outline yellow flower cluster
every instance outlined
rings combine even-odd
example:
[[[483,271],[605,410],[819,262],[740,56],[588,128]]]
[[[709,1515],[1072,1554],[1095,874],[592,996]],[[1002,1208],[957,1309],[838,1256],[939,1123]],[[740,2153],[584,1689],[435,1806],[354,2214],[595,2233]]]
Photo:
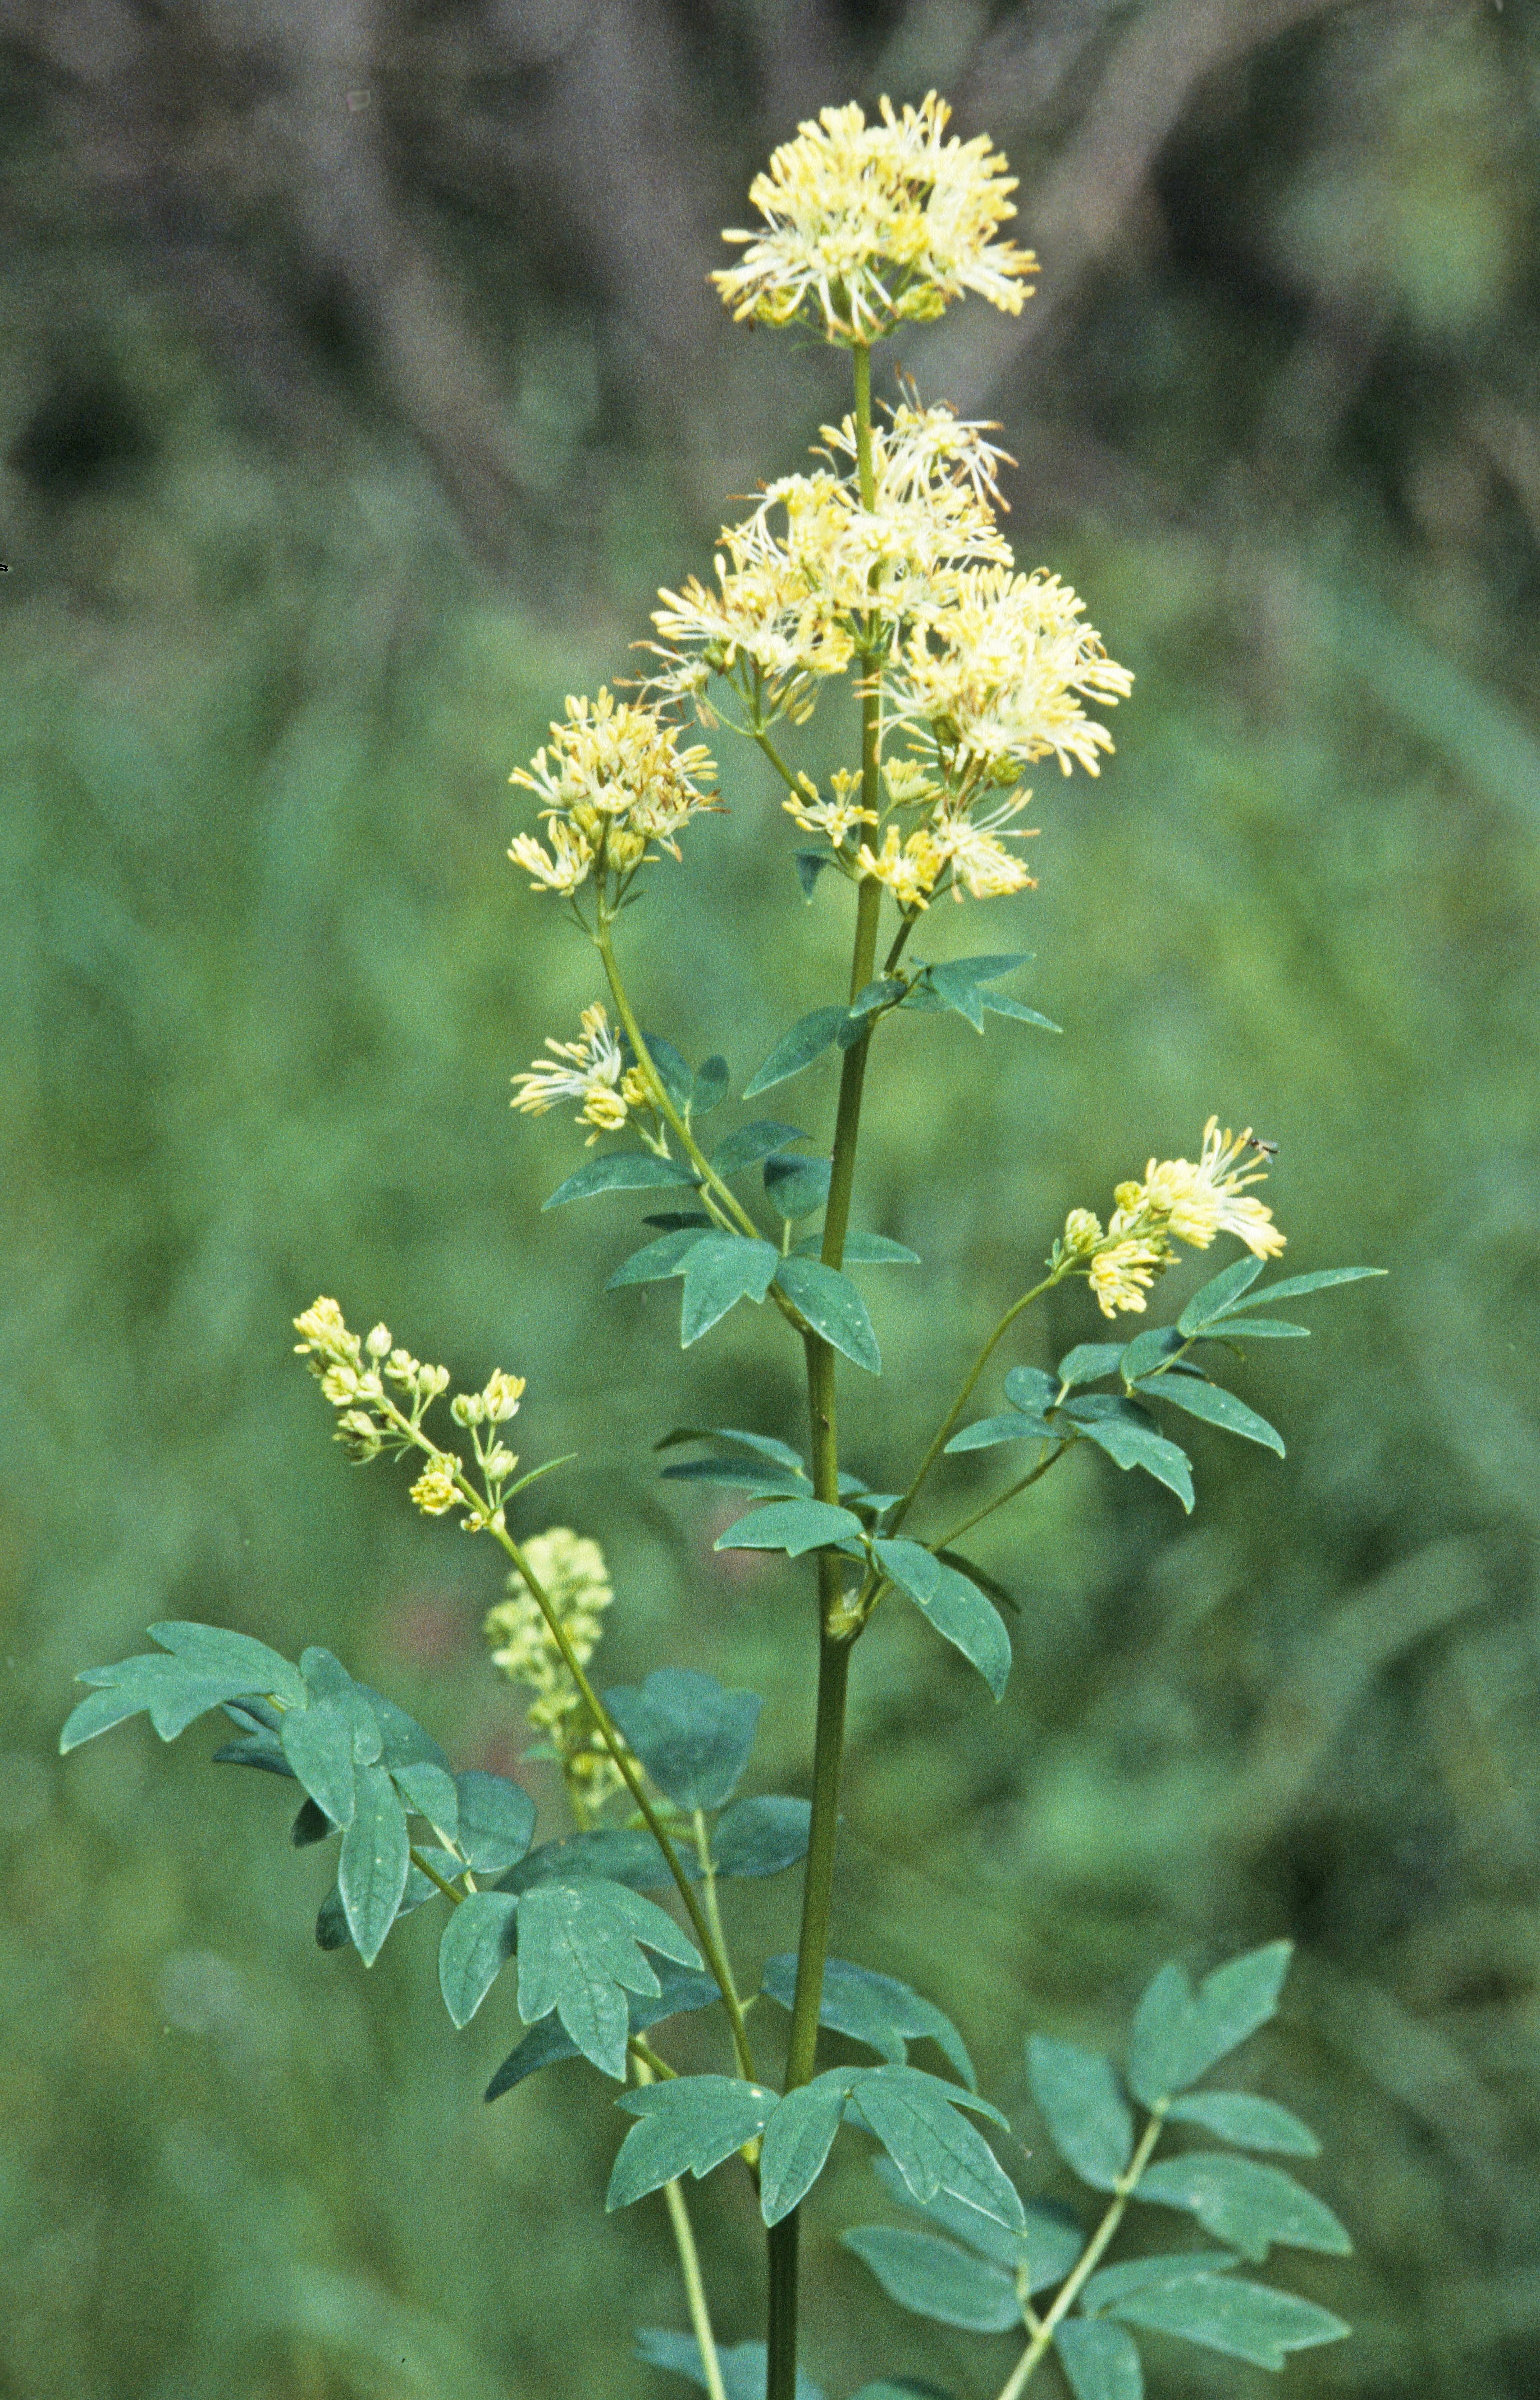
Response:
[[[529,1725],[546,1737],[568,1778],[588,1807],[597,1807],[622,1782],[525,1576],[515,1569],[508,1577],[508,1598],[489,1610],[483,1627],[495,1666],[535,1696],[526,1712]],[[523,1550],[531,1571],[554,1611],[580,1664],[586,1666],[601,1636],[603,1614],[612,1603],[613,1591],[599,1544],[557,1525],[524,1543]]]
[[[1287,1244],[1268,1207],[1250,1194],[1247,1187],[1265,1178],[1266,1166],[1241,1167],[1239,1161],[1257,1149],[1249,1126],[1236,1136],[1211,1116],[1206,1125],[1200,1159],[1149,1160],[1143,1181],[1127,1181],[1115,1188],[1116,1207],[1105,1230],[1091,1210],[1071,1210],[1057,1252],[1084,1261],[1090,1286],[1105,1317],[1122,1311],[1142,1313],[1152,1280],[1177,1261],[1176,1241],[1202,1250],[1221,1232],[1235,1234],[1259,1260],[1279,1255]]]
[[[626,1055],[609,1024],[604,1005],[595,1002],[581,1013],[582,1040],[564,1043],[549,1037],[545,1045],[552,1057],[533,1060],[528,1070],[513,1077],[514,1109],[535,1115],[545,1113],[561,1099],[580,1099],[579,1120],[595,1128],[587,1139],[589,1147],[604,1133],[620,1129],[633,1111],[648,1106],[646,1082],[637,1067],[626,1065]]]
[[[398,1457],[415,1450],[427,1460],[409,1494],[424,1514],[442,1515],[458,1507],[466,1532],[502,1526],[506,1487],[519,1462],[497,1431],[517,1412],[525,1380],[497,1369],[481,1392],[457,1394],[450,1406],[456,1422],[470,1431],[483,1491],[479,1496],[470,1483],[465,1460],[437,1445],[422,1428],[426,1411],[450,1386],[448,1368],[421,1362],[394,1342],[388,1326],[377,1323],[363,1341],[348,1329],[337,1302],[322,1295],[293,1321],[302,1339],[294,1345],[337,1413],[336,1435],[358,1463],[369,1463],[386,1450]]]
[[[712,277],[733,316],[776,325],[803,321],[838,344],[870,343],[905,322],[939,318],[949,301],[972,291],[1010,314],[1019,313],[1037,260],[998,236],[1015,211],[1010,197],[1016,184],[986,137],[945,140],[950,109],[933,90],[918,107],[906,104],[899,115],[884,96],[879,122],[868,125],[860,105],[826,108],[776,152],[750,187],[749,198],[765,222],[756,230],[730,229],[723,238],[744,250],[741,261]]]
[[[1112,738],[1086,705],[1113,704],[1132,689],[1132,675],[1109,658],[1075,593],[1051,574],[1017,574],[997,515],[999,451],[983,427],[906,398],[871,435],[870,505],[864,497],[855,424],[825,429],[825,467],[774,483],[744,523],[724,528],[714,591],[692,579],[681,592],[661,591],[654,622],[662,638],[653,688],[666,703],[692,700],[702,722],[716,720],[705,693],[712,674],[732,688],[756,734],[783,716],[805,723],[826,679],[855,667],[879,696],[885,735],[903,746],[885,765],[888,801],[906,825],[859,803],[853,778],[834,777],[826,798],[803,775],[784,805],[802,829],[825,836],[850,875],[876,877],[906,911],[922,909],[939,891],[988,898],[1030,886],[1032,879],[1008,846],[1029,830],[1015,823],[1031,798],[1018,778],[1045,757],[1095,772]]]
[[[593,876],[612,907],[656,845],[678,859],[676,835],[692,815],[718,805],[701,782],[715,769],[703,744],[679,749],[679,730],[648,703],[620,703],[602,687],[595,701],[568,697],[566,723],[551,725],[551,743],[539,750],[529,768],[515,770],[509,780],[538,794],[550,848],[534,836],[521,833],[511,843],[509,856],[530,874],[533,885],[570,897]]]

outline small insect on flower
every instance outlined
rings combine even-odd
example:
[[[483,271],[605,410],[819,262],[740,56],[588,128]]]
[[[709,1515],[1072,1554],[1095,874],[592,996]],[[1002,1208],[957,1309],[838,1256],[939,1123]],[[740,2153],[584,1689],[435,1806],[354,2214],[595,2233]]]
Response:
[[[1275,1141],[1253,1135],[1247,1135],[1247,1145],[1271,1162],[1275,1160],[1278,1154],[1279,1144]]]

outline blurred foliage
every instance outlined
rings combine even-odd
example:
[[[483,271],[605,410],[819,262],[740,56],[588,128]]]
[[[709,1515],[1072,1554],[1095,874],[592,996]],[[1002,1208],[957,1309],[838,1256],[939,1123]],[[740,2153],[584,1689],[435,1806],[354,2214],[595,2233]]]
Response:
[[[1461,2399],[1528,2393],[1540,2363],[1540,22],[1529,3],[0,8],[8,231],[0,295],[6,1266],[0,2384],[30,2400],[439,2399],[664,2388],[628,2355],[627,2322],[681,2323],[661,2210],[595,2214],[621,2124],[580,2066],[482,2109],[510,2025],[447,2035],[429,1933],[408,1925],[365,1986],[309,1928],[327,1869],[286,1847],[281,1794],[209,1778],[129,1726],[61,1767],[52,1752],[74,1673],[167,1614],[328,1643],[450,1744],[459,1766],[518,1753],[478,1632],[496,1563],[330,1448],[288,1322],[318,1289],[476,1382],[495,1361],[528,1376],[525,1452],[581,1450],[523,1527],[569,1520],[605,1542],[620,1598],[607,1680],[704,1657],[767,1694],[766,1775],[806,1770],[811,1656],[804,1575],[711,1546],[699,1499],[655,1480],[648,1444],[703,1417],[798,1430],[796,1361],[741,1310],[708,1350],[680,1357],[670,1286],[605,1297],[621,1203],[539,1216],[577,1145],[557,1122],[515,1124],[505,1079],[594,994],[585,949],[501,855],[519,821],[504,782],[569,691],[620,672],[656,584],[702,563],[728,491],[773,470],[841,402],[823,354],[720,324],[699,279],[745,181],[799,112],[858,91],[955,90],[1022,172],[1026,239],[1045,259],[1019,334],[974,311],[915,341],[926,394],[953,391],[1005,422],[1015,539],[1085,593],[1114,655],[1139,671],[1097,785],[1043,779],[1040,891],[988,913],[988,945],[1036,953],[1020,987],[1064,1039],[949,1020],[885,1038],[871,1089],[858,1217],[926,1263],[868,1279],[884,1353],[880,1391],[847,1380],[851,1462],[879,1484],[1073,1204],[1191,1144],[1210,1109],[1278,1144],[1288,1268],[1356,1260],[1390,1279],[1313,1305],[1311,1345],[1275,1345],[1239,1380],[1289,1440],[1288,1465],[1193,1432],[1199,1515],[1081,1458],[992,1531],[986,1561],[1021,1595],[1012,1685],[997,1711],[918,1621],[879,1620],[858,1657],[836,1947],[934,1993],[1029,2142],[1025,2027],[1112,2042],[1144,1977],[1283,1934],[1302,1946],[1259,2086],[1299,2107],[1328,2138],[1315,2182],[1356,2232],[1356,2258],[1309,2263],[1299,2286],[1354,2320],[1355,2341],[1290,2365],[1291,2388]],[[790,836],[766,779],[729,751],[730,814],[695,828],[628,925],[647,1022],[744,1072],[843,972],[843,894],[795,887]],[[832,2393],[885,2368],[982,2391],[969,2345],[898,2317],[833,2243],[872,2192],[852,2156],[808,2235],[809,2366]],[[697,2212],[724,2339],[756,2330],[756,2223],[726,2178]],[[1173,2347],[1161,2389],[1261,2391]],[[1095,1332],[1077,1295],[1015,1354]],[[786,1945],[794,1877],[752,1936]],[[692,2065],[717,2064],[710,2025],[684,2031]],[[939,907],[936,951],[978,946]]]

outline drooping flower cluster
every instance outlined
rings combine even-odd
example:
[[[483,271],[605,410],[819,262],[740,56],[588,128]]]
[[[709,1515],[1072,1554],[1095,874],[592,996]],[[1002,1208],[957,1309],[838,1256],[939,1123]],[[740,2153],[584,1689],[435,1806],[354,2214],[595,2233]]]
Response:
[[[1045,757],[1096,773],[1112,737],[1086,706],[1114,703],[1131,689],[1132,676],[1109,658],[1074,592],[1048,573],[1018,574],[997,518],[1000,452],[982,427],[906,397],[871,434],[869,478],[864,480],[855,422],[825,428],[824,466],[777,481],[744,522],[723,529],[715,591],[691,579],[681,591],[659,593],[660,669],[651,687],[666,703],[691,700],[703,724],[719,721],[709,680],[718,676],[741,702],[748,732],[763,736],[778,718],[805,723],[828,678],[852,670],[879,699],[883,740],[894,747],[884,767],[885,808],[856,800],[854,778],[833,777],[829,797],[799,774],[784,805],[803,830],[824,834],[847,874],[880,880],[906,911],[921,909],[941,891],[987,898],[1023,888],[1033,880],[1007,844],[1025,837],[1023,772]]]
[[[337,1302],[323,1295],[293,1321],[302,1339],[294,1345],[337,1413],[336,1435],[357,1463],[368,1463],[386,1451],[398,1457],[415,1450],[426,1460],[409,1496],[425,1514],[438,1516],[458,1507],[464,1531],[475,1532],[502,1526],[509,1482],[518,1463],[497,1430],[517,1412],[525,1380],[497,1369],[481,1392],[457,1394],[450,1404],[455,1421],[471,1433],[475,1466],[483,1489],[477,1494],[463,1458],[435,1442],[422,1427],[427,1411],[448,1388],[451,1379],[447,1367],[423,1363],[394,1343],[388,1327],[378,1323],[362,1341],[348,1329]]]
[[[717,805],[702,781],[715,771],[704,745],[679,748],[679,730],[647,702],[619,702],[602,687],[595,700],[568,697],[566,722],[551,724],[551,743],[539,750],[529,768],[515,770],[509,780],[538,794],[550,848],[531,834],[515,836],[508,854],[530,874],[533,885],[572,897],[592,877],[612,908],[655,845],[678,859],[676,836],[692,815]]]
[[[621,1128],[632,1111],[647,1107],[647,1083],[609,1025],[604,1005],[595,1002],[581,1013],[582,1039],[566,1043],[548,1037],[545,1046],[552,1057],[533,1060],[528,1070],[511,1078],[515,1093],[512,1107],[538,1116],[564,1099],[580,1099],[579,1120],[594,1127],[587,1139],[590,1147],[601,1134]]]
[[[526,1712],[529,1725],[545,1738],[577,1794],[592,1809],[622,1787],[621,1780],[525,1575],[516,1569],[508,1575],[508,1598],[489,1610],[483,1626],[496,1667],[535,1696]],[[613,1591],[599,1544],[557,1525],[524,1543],[523,1553],[582,1666],[586,1667],[601,1636],[603,1613],[612,1604]]]
[[[1150,1286],[1179,1258],[1174,1243],[1203,1250],[1221,1233],[1235,1234],[1259,1260],[1278,1256],[1287,1244],[1268,1207],[1250,1194],[1247,1187],[1265,1178],[1266,1166],[1240,1167],[1247,1152],[1261,1154],[1249,1127],[1235,1136],[1211,1117],[1206,1125],[1200,1161],[1150,1159],[1143,1181],[1127,1181],[1115,1188],[1116,1207],[1105,1230],[1093,1211],[1078,1208],[1070,1213],[1054,1261],[1067,1255],[1083,1262],[1102,1314],[1110,1318],[1121,1311],[1143,1313]]]
[[[779,148],[750,187],[749,198],[765,222],[757,230],[730,229],[723,238],[744,249],[741,261],[712,277],[733,316],[776,325],[803,321],[837,343],[871,343],[906,321],[931,320],[965,292],[975,293],[1007,313],[1019,313],[1037,259],[999,236],[1002,225],[1015,214],[1006,161],[983,135],[969,142],[944,139],[951,110],[934,91],[897,113],[884,96],[879,123],[868,124],[859,104],[826,108]]]

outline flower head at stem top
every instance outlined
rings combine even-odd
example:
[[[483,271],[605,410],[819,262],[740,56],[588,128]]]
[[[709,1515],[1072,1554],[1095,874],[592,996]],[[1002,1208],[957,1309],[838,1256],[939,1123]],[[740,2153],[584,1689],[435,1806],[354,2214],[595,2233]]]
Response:
[[[1019,314],[1037,260],[999,235],[1002,225],[1015,214],[1006,160],[982,136],[966,143],[944,137],[951,111],[934,92],[896,113],[885,95],[875,124],[857,104],[825,108],[775,152],[748,194],[763,223],[754,230],[730,229],[723,238],[743,249],[741,261],[712,278],[734,316],[773,325],[808,324],[837,344],[870,343],[906,322],[937,319],[951,300],[972,291],[1010,314]]]
[[[523,1573],[515,1567],[508,1575],[508,1598],[488,1611],[484,1627],[494,1664],[512,1682],[534,1695],[526,1711],[527,1723],[545,1738],[576,1797],[591,1810],[625,1787]],[[586,1667],[603,1632],[602,1616],[613,1602],[613,1590],[600,1545],[565,1526],[554,1526],[523,1543],[521,1550],[563,1627],[579,1664]]]
[[[566,722],[551,725],[551,739],[527,768],[514,770],[509,781],[537,793],[550,847],[529,833],[515,837],[508,854],[530,874],[533,885],[571,898],[593,879],[602,904],[614,908],[656,846],[678,859],[677,834],[693,815],[720,806],[702,780],[715,771],[704,746],[679,747],[679,731],[650,702],[619,702],[602,687],[595,700],[568,698]]]
[[[1145,1311],[1147,1289],[1178,1258],[1175,1243],[1206,1249],[1220,1232],[1234,1234],[1260,1260],[1280,1255],[1287,1242],[1267,1207],[1249,1193],[1247,1187],[1265,1178],[1266,1166],[1241,1166],[1240,1162],[1256,1148],[1249,1126],[1236,1136],[1211,1116],[1206,1125],[1199,1161],[1150,1159],[1143,1180],[1120,1183],[1115,1193],[1116,1207],[1104,1231],[1098,1217],[1083,1207],[1071,1210],[1051,1262],[1070,1259],[1082,1262],[1103,1316]]]
[[[337,1414],[336,1437],[358,1463],[368,1463],[385,1452],[399,1457],[415,1451],[426,1461],[409,1493],[423,1514],[437,1516],[459,1508],[463,1531],[502,1530],[508,1487],[519,1463],[502,1438],[501,1429],[518,1411],[525,1381],[498,1369],[480,1391],[456,1394],[450,1414],[471,1436],[473,1475],[462,1456],[443,1447],[424,1429],[427,1411],[450,1387],[450,1370],[442,1365],[423,1363],[394,1343],[388,1327],[377,1323],[363,1341],[348,1329],[337,1302],[323,1295],[293,1321],[302,1339],[295,1344]]]

